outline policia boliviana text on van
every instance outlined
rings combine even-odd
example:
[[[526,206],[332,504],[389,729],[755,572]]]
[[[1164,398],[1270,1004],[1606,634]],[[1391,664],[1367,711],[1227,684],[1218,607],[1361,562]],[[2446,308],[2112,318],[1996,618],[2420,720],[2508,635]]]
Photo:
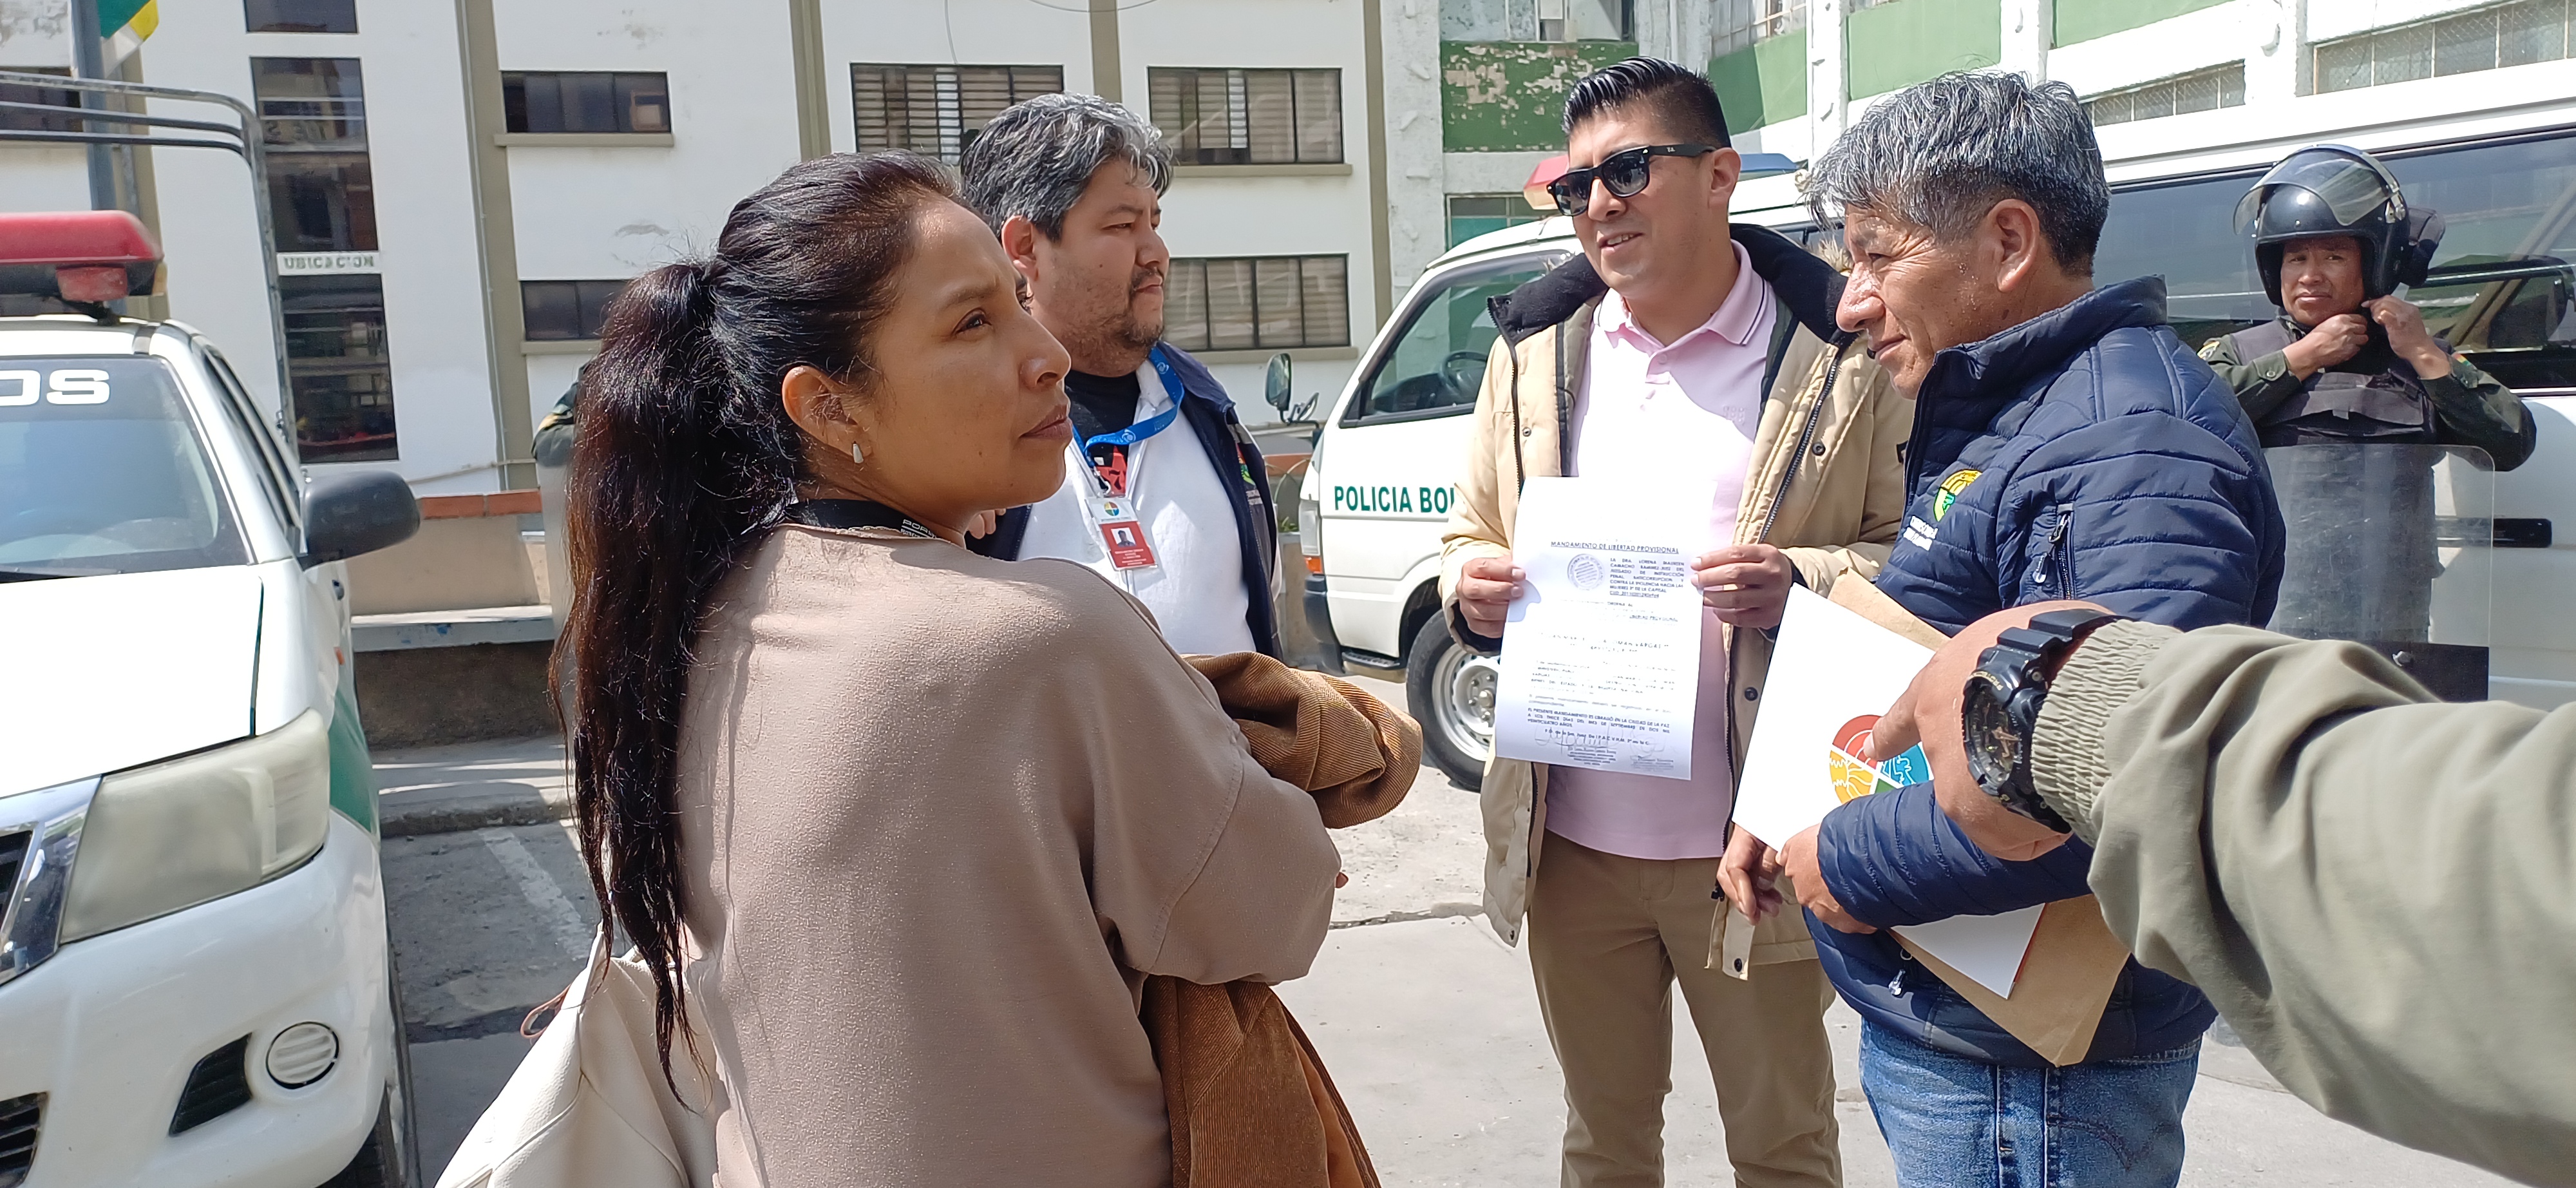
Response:
[[[2192,347],[2278,318],[2235,210],[2262,175],[2299,148],[2323,139],[2360,145],[2379,159],[2412,200],[2441,211],[2448,226],[2422,283],[2406,291],[2434,335],[2520,396],[2537,428],[2530,461],[2494,477],[2490,695],[2546,709],[2576,699],[2576,618],[2555,612],[2576,582],[2576,539],[2560,541],[2554,524],[2576,512],[2576,246],[2576,101],[2562,99],[2493,113],[2375,127],[2284,128],[2278,138],[2227,146],[2161,146],[2148,157],[2110,161],[2114,200],[2096,260],[2097,278],[2165,275],[2174,327]],[[1364,353],[1345,390],[1325,406],[1297,517],[1309,570],[1301,597],[1314,632],[1353,669],[1406,679],[1411,707],[1425,729],[1425,755],[1463,786],[1477,786],[1489,752],[1496,662],[1453,643],[1436,610],[1440,537],[1494,330],[1485,304],[1577,253],[1568,221],[1552,217],[1466,240],[1427,266]],[[1792,176],[1749,179],[1738,190],[1736,217],[1813,241]]]
[[[0,1186],[408,1184],[405,1063],[393,994],[371,767],[354,700],[345,559],[408,538],[420,521],[408,484],[388,471],[349,472],[310,482],[281,434],[214,345],[186,325],[121,318],[104,303],[153,291],[158,249],[133,216],[113,211],[0,217],[0,311],[75,310],[0,318],[0,648],[10,679],[0,683]]]

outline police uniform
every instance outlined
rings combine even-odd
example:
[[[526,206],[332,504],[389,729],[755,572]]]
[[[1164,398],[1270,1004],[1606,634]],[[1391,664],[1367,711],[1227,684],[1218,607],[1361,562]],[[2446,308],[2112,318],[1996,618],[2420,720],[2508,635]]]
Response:
[[[2290,370],[2284,349],[2310,331],[2286,315],[2276,320],[2211,340],[2199,353],[2236,392],[2266,448],[2333,441],[2464,445],[2485,450],[2499,470],[2511,470],[2530,457],[2536,441],[2535,423],[2517,395],[2493,377],[2455,355],[2451,372],[2426,381],[2376,333],[2352,358],[2320,370],[2303,382]]]
[[[2199,352],[2235,390],[2267,448],[2326,443],[2441,444],[2484,449],[2499,470],[2511,470],[2529,457],[2536,441],[2534,420],[2509,388],[2454,354],[2449,373],[2426,380],[2393,349],[2376,323],[2356,355],[2300,380],[2290,369],[2284,350],[2312,330],[2287,315],[2280,278],[2284,251],[2294,241],[2330,236],[2351,238],[2359,244],[2365,302],[2423,282],[2444,225],[2437,212],[2408,205],[2393,176],[2370,155],[2342,146],[2320,144],[2294,152],[2268,172],[2239,203],[2238,220],[2251,239],[2267,297],[2285,311],[2281,318],[2212,340]]]
[[[2483,694],[2484,649],[2428,647],[2439,561],[2435,461],[2431,453],[2298,447],[2469,446],[2485,451],[2497,469],[2513,469],[2531,456],[2535,423],[2516,394],[2436,341],[2452,362],[2446,373],[2425,379],[2373,321],[2354,356],[2301,378],[2291,370],[2285,350],[2313,330],[2290,317],[2280,278],[2286,249],[2299,241],[2338,236],[2358,243],[2364,302],[2424,283],[2444,226],[2437,212],[2409,207],[2393,176],[2370,155],[2344,146],[2320,145],[2293,152],[2244,196],[2237,217],[2252,243],[2265,292],[2283,316],[2210,341],[2199,353],[2234,390],[2265,448],[2287,531],[2287,568],[2270,628],[2296,636],[2359,640],[2421,665],[2418,678]]]

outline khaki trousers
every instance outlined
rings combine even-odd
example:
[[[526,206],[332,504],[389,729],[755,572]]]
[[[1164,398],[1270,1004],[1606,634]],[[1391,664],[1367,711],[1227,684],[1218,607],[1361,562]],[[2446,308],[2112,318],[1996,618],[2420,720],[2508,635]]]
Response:
[[[1831,1057],[1822,1017],[1835,995],[1817,962],[1806,960],[1757,966],[1748,982],[1705,968],[1715,903],[1712,895],[1717,859],[1649,860],[1610,855],[1547,833],[1529,908],[1530,952],[1543,1016],[1566,1082],[1568,1116],[1561,1177],[1566,1188],[1619,1188],[1662,1185],[1663,1103],[1670,1090],[1672,988],[1677,980],[1710,1063],[1735,1183],[1746,1188],[1839,1186],[1841,1176]]]

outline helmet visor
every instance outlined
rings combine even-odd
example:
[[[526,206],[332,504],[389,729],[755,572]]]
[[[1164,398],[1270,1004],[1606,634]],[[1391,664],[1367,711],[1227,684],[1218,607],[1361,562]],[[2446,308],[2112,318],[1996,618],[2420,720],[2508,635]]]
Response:
[[[2309,191],[2325,206],[2337,223],[2350,227],[2385,206],[2396,192],[2382,173],[2365,161],[2338,151],[2310,149],[2294,153],[2270,170],[2239,202],[2236,222],[2242,232],[2251,233],[2266,198],[2278,187],[2293,186]]]

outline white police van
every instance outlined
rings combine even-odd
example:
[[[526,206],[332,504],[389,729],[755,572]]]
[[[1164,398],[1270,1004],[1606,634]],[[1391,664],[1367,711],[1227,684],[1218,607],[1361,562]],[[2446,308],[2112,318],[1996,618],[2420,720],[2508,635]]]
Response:
[[[2519,469],[2495,476],[2490,695],[2546,709],[2576,699],[2576,621],[2563,592],[2576,588],[2576,538],[2555,535],[2554,520],[2576,514],[2576,100],[2551,103],[2451,119],[2399,120],[2373,128],[2276,122],[2263,141],[2206,149],[2192,127],[2143,131],[2175,142],[2120,145],[2127,131],[2105,131],[2114,199],[2095,267],[2101,281],[2160,273],[2169,279],[2171,319],[2190,345],[2273,316],[2232,212],[2263,169],[2297,147],[2323,140],[2347,142],[2380,155],[2416,203],[2440,210],[2450,225],[2427,285],[2413,292],[2433,329],[2522,395],[2539,424],[2539,452]],[[1303,607],[1316,635],[1348,665],[1404,675],[1413,712],[1424,726],[1426,757],[1463,786],[1476,787],[1490,749],[1496,662],[1454,645],[1436,608],[1442,534],[1472,425],[1471,413],[1496,332],[1484,303],[1580,251],[1568,219],[1550,218],[1469,239],[1429,265],[1363,355],[1345,391],[1325,409],[1299,502],[1300,539],[1308,560]],[[1810,241],[1816,233],[1788,175],[1747,180],[1737,190],[1734,216]]]
[[[392,982],[370,763],[354,704],[344,558],[402,540],[418,527],[418,508],[400,478],[381,471],[312,482],[215,346],[182,324],[124,319],[95,304],[90,314],[0,317],[0,903],[0,1186],[369,1185],[410,1183],[405,1069]],[[130,215],[0,216],[0,295],[117,296],[148,291],[156,251]],[[104,293],[95,286],[110,268],[132,277]]]

